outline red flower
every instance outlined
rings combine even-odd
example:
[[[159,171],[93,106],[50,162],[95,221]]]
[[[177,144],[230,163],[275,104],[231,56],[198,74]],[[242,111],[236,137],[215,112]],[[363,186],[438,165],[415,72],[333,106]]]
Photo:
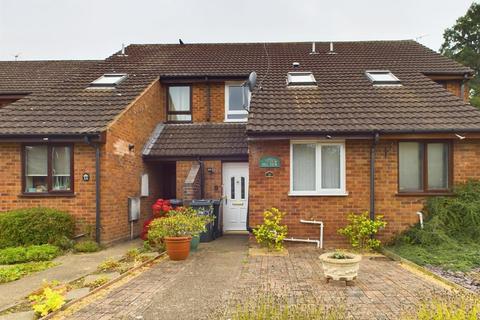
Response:
[[[152,210],[154,218],[155,217],[160,217],[164,215],[165,215],[165,213],[173,209],[171,205],[169,200],[159,199],[152,205]]]
[[[154,219],[149,219],[144,222],[142,231],[140,235],[141,239],[143,240],[147,240],[147,237],[149,226],[153,220]]]

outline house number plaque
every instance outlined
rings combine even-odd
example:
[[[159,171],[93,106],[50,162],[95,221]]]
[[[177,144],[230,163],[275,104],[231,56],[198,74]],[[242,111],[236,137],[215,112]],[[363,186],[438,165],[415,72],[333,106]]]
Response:
[[[280,166],[280,160],[278,157],[270,156],[265,156],[267,157],[262,157],[260,160],[260,167],[263,168],[279,168]]]
[[[84,173],[82,176],[83,180],[84,181],[86,182],[90,180],[90,175],[88,173]]]

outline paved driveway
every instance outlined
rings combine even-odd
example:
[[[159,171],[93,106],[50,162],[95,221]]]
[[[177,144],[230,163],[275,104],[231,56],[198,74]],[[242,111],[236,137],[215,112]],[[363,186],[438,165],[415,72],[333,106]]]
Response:
[[[235,307],[239,303],[253,299],[264,291],[288,298],[290,303],[320,303],[326,305],[344,305],[349,316],[359,319],[397,319],[402,309],[411,306],[420,298],[430,295],[432,291],[441,289],[433,283],[402,268],[397,262],[365,259],[362,263],[359,278],[352,287],[339,282],[325,283],[318,257],[319,251],[311,247],[289,246],[289,257],[272,257],[262,256],[248,257],[248,240],[242,236],[228,236],[207,244],[201,244],[200,252],[194,253],[186,262],[163,261],[135,278],[105,294],[96,298],[89,304],[72,314],[65,315],[69,319],[207,319],[214,313],[217,319],[220,311]]]

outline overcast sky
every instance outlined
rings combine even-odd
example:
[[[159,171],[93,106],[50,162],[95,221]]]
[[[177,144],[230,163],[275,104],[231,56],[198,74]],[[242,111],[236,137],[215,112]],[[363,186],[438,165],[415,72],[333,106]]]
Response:
[[[180,37],[185,43],[206,42],[317,41],[400,39],[415,39],[436,51],[440,48],[444,29],[453,25],[458,17],[465,14],[472,0],[266,0],[207,0],[203,1],[185,0],[0,0],[0,60],[13,60],[17,53],[20,60],[47,59],[103,59],[121,48],[121,43],[176,43]]]

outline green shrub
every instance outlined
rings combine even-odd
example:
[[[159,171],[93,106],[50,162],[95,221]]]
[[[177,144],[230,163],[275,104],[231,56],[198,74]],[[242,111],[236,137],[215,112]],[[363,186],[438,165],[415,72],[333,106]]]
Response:
[[[272,208],[263,212],[264,220],[263,225],[258,225],[256,229],[253,230],[256,239],[259,244],[266,247],[270,249],[281,250],[283,249],[283,241],[287,234],[287,226],[279,224],[285,214],[276,208]]]
[[[38,245],[50,243],[54,243],[58,239],[62,237],[72,238],[74,233],[74,220],[72,216],[67,213],[55,209],[43,208],[30,208],[26,209],[20,209],[8,212],[0,213],[0,230],[3,230],[0,234],[0,248],[21,246],[28,245]]]
[[[338,233],[345,236],[349,241],[351,245],[354,249],[358,249],[362,251],[370,251],[379,247],[381,243],[378,239],[372,238],[372,235],[377,234],[380,229],[385,227],[386,223],[381,215],[376,216],[374,221],[370,219],[368,212],[365,212],[361,214],[356,214],[352,213],[348,215],[349,224],[344,228],[338,230]]]
[[[464,184],[456,186],[455,196],[445,197],[432,197],[427,200],[424,210],[424,229],[418,223],[396,238],[392,244],[391,249],[400,255],[421,265],[429,264],[443,267],[447,269],[467,271],[480,265],[480,209],[480,182],[471,180]]]
[[[101,248],[98,243],[92,240],[84,240],[77,242],[74,246],[74,250],[77,252],[96,252],[100,250]]]
[[[65,236],[60,237],[62,238],[56,239],[52,244],[62,249],[63,250],[69,250],[73,248],[75,244],[75,241]]]
[[[41,271],[59,264],[49,261],[43,261],[41,262],[30,262],[22,264],[18,264],[6,267],[0,268],[0,283],[4,283],[13,281],[19,279],[25,275],[35,272]]]
[[[58,256],[61,253],[58,247],[51,245],[45,244],[47,245],[34,245],[26,247],[11,247],[0,249],[0,264],[11,264],[27,262],[32,261],[46,261],[51,260]]]
[[[147,237],[150,244],[151,245],[157,248],[161,247],[165,237],[186,237],[198,235],[206,230],[206,225],[214,220],[213,215],[199,215],[197,211],[192,208],[183,207],[168,211],[165,217],[157,218],[152,221],[149,225]]]

